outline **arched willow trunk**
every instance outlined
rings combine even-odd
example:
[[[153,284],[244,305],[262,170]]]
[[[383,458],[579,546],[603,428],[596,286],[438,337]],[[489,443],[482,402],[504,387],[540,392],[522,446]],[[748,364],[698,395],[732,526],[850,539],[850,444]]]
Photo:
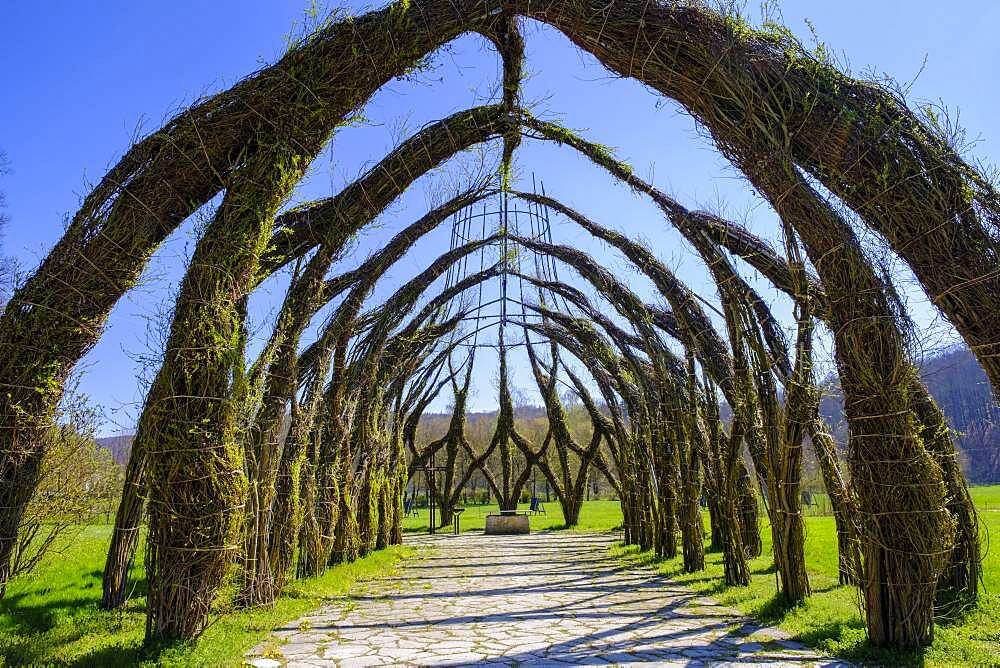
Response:
[[[675,309],[681,316],[671,332],[672,336],[679,336],[692,347],[707,361],[713,373],[728,390],[727,397],[732,405],[739,407],[743,401],[742,395],[733,388],[732,362],[728,360],[724,345],[688,289],[673,276],[649,251],[630,241],[621,235],[601,227],[555,200],[530,194],[521,194],[526,199],[542,203],[563,213],[592,233],[617,247],[650,277]],[[761,544],[757,526],[757,503],[753,491],[753,485],[746,471],[739,448],[732,454],[738,460],[721,462],[713,470],[727,471],[732,464],[740,477],[740,484],[732,486],[733,494],[738,490],[739,497],[737,514],[742,525],[742,537],[740,542],[748,557],[760,555]],[[551,253],[573,265],[587,277],[600,276],[601,271],[594,268],[595,263],[584,255],[563,248],[522,240],[525,245]],[[645,310],[641,305],[633,304],[631,313],[627,309],[623,314],[634,322],[641,322],[649,316],[636,315]],[[603,277],[613,295],[624,299],[629,291]],[[636,536],[641,547],[649,544],[641,530]],[[639,500],[636,505],[640,508],[651,506]],[[600,321],[601,316],[591,313],[590,317]],[[633,408],[631,412],[639,415],[642,409]],[[570,135],[567,141],[574,142],[575,138]],[[643,470],[637,469],[641,481]],[[644,526],[640,518],[638,527]],[[639,376],[648,375],[640,371]],[[728,282],[720,279],[721,284]]]
[[[326,567],[326,558],[323,548],[322,518],[319,486],[320,468],[319,463],[321,446],[319,429],[314,428],[309,437],[309,443],[303,467],[300,491],[303,510],[303,519],[299,539],[299,557],[296,567],[296,576],[301,577],[315,577],[322,574]]]
[[[722,547],[722,539],[720,524],[720,514],[718,497],[716,492],[712,491],[706,491],[706,504],[708,509],[710,526],[709,551],[721,551]],[[712,489],[706,484],[706,490]]]
[[[335,494],[337,501],[336,515],[337,519],[332,532],[332,546],[329,560],[331,564],[339,564],[355,560],[359,554],[360,538],[357,516],[356,496],[354,491],[355,483],[354,454],[351,449],[351,440],[349,434],[343,434],[336,461],[337,469],[334,474],[333,484],[337,490]]]
[[[633,510],[628,511],[629,519],[635,521],[635,528],[630,530],[641,549],[656,548],[657,554],[673,556],[676,552],[677,470],[673,446],[668,435],[669,416],[664,411],[664,397],[671,392],[662,358],[666,357],[665,349],[650,325],[651,318],[641,301],[587,255],[575,250],[516,236],[516,241],[534,251],[549,254],[572,265],[613,304],[620,314],[636,325],[642,336],[630,336],[605,317],[594,312],[583,297],[568,290],[569,298],[583,307],[591,318],[607,332],[622,354],[621,361],[607,367],[629,409],[631,434],[622,438],[620,467],[631,471],[630,475],[636,486]],[[534,304],[532,309],[577,331],[587,332],[590,324]],[[593,353],[606,365],[614,353],[605,354],[605,344],[589,331],[587,335],[600,351]],[[639,359],[632,347],[645,351],[649,362]],[[636,379],[636,384],[625,380],[625,376]]]
[[[723,15],[698,4],[652,5],[636,0],[604,4],[594,0],[541,4],[521,0],[509,3],[513,10],[552,25],[614,72],[637,79],[682,104],[707,127],[725,152],[740,153],[749,146],[780,152],[788,145],[793,160],[861,215],[864,223],[883,235],[912,268],[934,303],[948,316],[981,361],[995,389],[1000,386],[1000,359],[991,353],[1000,342],[1000,281],[995,262],[997,243],[987,229],[997,217],[999,198],[989,184],[893,95],[867,82],[854,80],[813,57],[786,36],[755,31],[739,17]],[[780,200],[763,191],[774,206]]]
[[[909,389],[917,380],[882,298],[884,287],[864,264],[829,251],[845,248],[841,222],[810,189],[799,169],[817,179],[905,258],[923,286],[979,357],[995,388],[1000,387],[1000,357],[995,354],[1000,323],[1000,272],[996,271],[997,244],[991,232],[1000,199],[989,185],[897,100],[874,86],[850,79],[779,35],[759,34],[738,20],[696,5],[580,0],[558,3],[407,0],[380,11],[332,24],[272,66],[183,114],[129,152],[85,201],[64,238],[8,305],[0,321],[0,460],[0,577],[5,582],[21,513],[37,482],[42,432],[49,426],[69,371],[97,339],[111,306],[137,279],[152,250],[184,219],[225,187],[224,224],[211,225],[194,256],[202,265],[186,276],[164,368],[151,393],[152,426],[165,446],[150,450],[151,535],[159,545],[151,556],[151,636],[190,636],[203,627],[203,609],[228,559],[231,509],[242,486],[231,474],[241,455],[234,450],[228,378],[238,323],[231,304],[243,296],[264,242],[254,227],[270,220],[286,188],[274,183],[249,198],[259,175],[264,183],[300,172],[317,148],[313,145],[392,77],[400,75],[427,53],[465,30],[487,28],[516,12],[554,25],[614,71],[637,79],[680,103],[707,127],[722,149],[798,232],[828,291],[835,285],[852,287],[831,296],[837,356],[851,430],[850,459],[862,517],[867,627],[875,644],[914,647],[931,639],[936,582],[946,569],[956,525],[968,537],[971,526],[945,507],[953,474],[940,471],[949,454],[934,452]],[[196,491],[218,512],[199,535],[208,548],[182,552],[183,589],[161,580],[163,563],[187,540],[165,520],[189,513],[174,502]],[[170,599],[197,611],[180,620],[161,606]],[[302,128],[274,128],[301,111]],[[872,300],[852,305],[843,295],[872,295]],[[81,257],[99,270],[79,276]],[[879,493],[886,480],[898,487],[895,496]],[[178,470],[212,482],[194,486]],[[958,585],[969,587],[969,572],[954,576]],[[217,405],[205,406],[205,397],[224,397]],[[181,351],[199,350],[209,344],[201,358]]]
[[[824,486],[830,498],[835,521],[838,539],[838,576],[841,584],[859,584],[862,573],[862,568],[858,522],[857,501],[853,491],[847,485],[843,479],[837,459],[835,442],[817,417],[809,426],[809,435],[824,481]]]
[[[526,440],[518,433],[514,423],[514,407],[508,383],[506,350],[501,333],[499,381],[500,385],[499,408],[495,429],[488,449],[495,452],[500,466],[500,477],[499,482],[485,465],[482,469],[496,496],[500,511],[511,511],[516,510],[525,486],[530,476],[531,462],[526,461],[520,472],[516,471],[515,453],[531,449]]]
[[[704,526],[700,508],[700,500],[702,496],[702,454],[707,452],[708,445],[703,420],[703,401],[697,379],[694,351],[685,349],[685,387],[686,411],[675,409],[679,448],[678,457],[681,493],[680,521],[684,572],[691,573],[705,569]]]
[[[394,7],[347,22],[337,22],[289,50],[276,64],[184,112],[132,148],[87,197],[63,237],[36,272],[12,297],[0,319],[0,384],[9,389],[0,394],[0,509],[0,582],[5,582],[21,515],[37,483],[43,431],[51,424],[66,378],[76,363],[97,341],[112,307],[136,282],[154,249],[185,219],[231,183],[232,176],[253,152],[266,152],[271,131],[289,133],[281,139],[309,148],[317,134],[325,136],[386,82],[402,74],[425,54],[470,28],[495,33],[496,16],[483,14],[456,15],[450,2],[401,9]],[[285,236],[275,247],[305,241],[307,248],[313,231],[306,225],[299,235]],[[80,274],[80,261],[97,269]]]
[[[631,74],[679,101],[705,123],[726,151],[799,232],[827,288],[835,282],[824,276],[822,252],[803,229],[805,216],[789,215],[789,188],[770,187],[769,175],[787,170],[766,157],[790,144],[793,158],[815,169],[817,177],[859,211],[887,205],[865,222],[879,225],[909,262],[932,296],[946,310],[974,349],[987,350],[995,344],[996,322],[979,332],[968,324],[984,322],[982,313],[957,315],[971,304],[983,305],[980,285],[984,276],[997,274],[980,253],[961,259],[953,254],[969,248],[991,248],[994,244],[979,222],[966,216],[970,203],[928,210],[947,200],[946,189],[930,187],[908,207],[929,215],[892,215],[905,208],[876,183],[907,183],[916,173],[921,187],[933,179],[922,158],[935,156],[931,149],[914,156],[914,147],[935,148],[894,102],[806,58],[793,63],[770,42],[726,24],[705,10],[660,7],[657,18],[645,12],[641,24],[628,20],[629,3],[617,4],[604,15],[591,14],[579,2],[545,16],[613,69]],[[876,644],[908,646],[926,643],[931,636],[935,584],[942,567],[940,556],[949,552],[952,532],[943,510],[943,482],[919,439],[904,390],[913,371],[892,347],[899,336],[872,332],[885,312],[867,318],[855,312],[851,331],[838,330],[838,356],[852,431],[852,463],[866,519],[866,609],[869,633]],[[677,39],[668,50],[653,50],[665,59],[644,59],[642,72],[635,72],[628,57],[638,43],[665,44],[661,30]],[[875,479],[891,479],[906,487],[890,502],[874,488]],[[815,150],[831,136],[831,122],[845,142],[834,151]],[[732,109],[720,109],[712,90],[736,91]],[[939,270],[954,263],[973,268],[961,282]],[[747,136],[745,118],[754,117],[773,135]],[[876,452],[876,433],[895,435],[893,452]],[[887,526],[904,515],[921,518],[921,526]],[[959,175],[947,156],[938,160],[944,175]],[[832,89],[846,92],[816,102],[816,93]],[[589,41],[587,23],[602,35],[599,42]],[[838,260],[840,270],[857,270],[859,265]],[[954,239],[965,235],[971,244],[958,248]],[[963,306],[955,304],[958,292],[967,292]],[[772,97],[776,105],[758,105],[758,100]],[[917,229],[905,227],[916,220],[927,221]],[[811,214],[813,225],[830,218]],[[889,180],[879,172],[891,163]],[[685,82],[702,82],[696,87],[685,88]],[[787,128],[796,128],[795,135],[787,136]],[[733,46],[743,52],[734,59]],[[913,155],[914,161],[895,160]],[[777,107],[780,114],[765,116]],[[844,114],[845,106],[857,115]]]
[[[744,540],[744,535],[757,536],[756,513],[752,515],[752,524],[740,504],[741,495],[736,486],[745,484],[740,473],[745,472],[742,458],[739,453],[743,437],[743,426],[735,420],[728,435],[723,431],[714,395],[708,403],[711,435],[710,443],[719,476],[719,510],[718,514],[720,539],[722,546],[725,584],[732,586],[746,586],[750,585],[749,551]]]
[[[494,453],[499,439],[492,439],[488,447],[481,453],[477,455],[464,434],[467,423],[467,402],[474,360],[474,353],[466,362],[465,373],[460,385],[456,377],[457,371],[451,370],[450,376],[454,399],[453,412],[448,431],[443,438],[445,453],[445,471],[439,487],[432,490],[440,504],[439,527],[449,527],[454,520],[454,511],[458,506],[463,490],[476,471],[485,471],[486,461]],[[460,453],[466,458],[466,468],[461,473],[458,469],[458,462]],[[437,445],[433,443],[427,449],[434,449]],[[426,455],[422,460],[426,462]]]
[[[760,333],[751,339],[757,383],[765,419],[767,476],[771,514],[772,544],[781,584],[781,592],[786,601],[796,603],[803,601],[811,592],[805,564],[805,521],[803,515],[801,493],[802,447],[806,423],[818,402],[811,380],[811,352],[812,324],[811,313],[800,313],[795,369],[789,381],[783,407],[779,402],[772,366],[765,353]]]
[[[606,444],[613,461],[618,462],[617,449],[613,436],[615,423],[600,411],[590,391],[576,373],[563,361],[562,365],[585,409],[590,417],[593,431],[592,436],[593,440],[589,447],[594,449],[592,461],[593,469],[589,470],[588,476],[599,471],[612,488],[620,501],[623,495],[623,491],[619,479],[611,469],[602,449],[602,444]]]
[[[329,137],[322,126],[305,142],[285,143],[293,132],[276,130],[258,137],[259,151],[233,177],[226,194],[196,251],[181,287],[163,363],[147,399],[150,432],[149,453],[150,522],[148,575],[149,579],[148,639],[190,638],[202,631],[216,589],[233,558],[240,523],[238,516],[246,491],[240,444],[236,442],[237,399],[230,384],[232,366],[242,363],[240,298],[248,292],[262,252],[271,237],[271,221],[305,169]]]
[[[827,316],[833,319],[832,328],[841,335],[845,334],[843,327],[860,333],[866,323],[885,330],[883,341],[891,352],[887,359],[902,360],[900,368],[911,378],[893,382],[893,373],[880,385],[879,390],[884,392],[887,388],[911,385],[919,389],[918,396],[926,397],[926,389],[921,387],[898,344],[899,332],[893,325],[893,313],[885,304],[885,288],[857,248],[857,243],[849,229],[788,167],[776,168],[759,155],[753,158],[742,158],[737,153],[735,159],[764,194],[770,194],[785,222],[794,226],[801,232],[810,255],[823,258],[823,265],[817,264],[825,284],[829,284],[828,290],[835,294],[866,295],[872,297],[857,305],[839,299]],[[606,153],[604,159],[594,158],[632,185],[645,192],[652,194],[668,214],[682,217],[681,231],[685,229],[684,222],[689,216],[681,207],[643,184],[606,157]],[[932,583],[937,577],[927,575],[927,566],[934,572],[933,560],[920,564],[920,554],[942,554],[934,546],[913,551],[902,548],[899,553],[913,555],[912,567],[922,571],[902,578],[914,578],[918,581]],[[978,543],[972,531],[966,531],[959,537],[965,546],[961,552],[970,557],[956,563],[955,571],[964,575],[970,570],[966,563],[978,563]],[[840,353],[848,358],[840,367],[851,366],[851,373],[858,374],[867,366],[871,366],[857,346],[848,345],[845,338],[841,338]],[[972,504],[952,503],[948,511],[958,520],[959,526],[972,526],[975,522],[964,519],[972,516]],[[932,443],[933,447],[942,453],[933,455],[942,461],[954,461],[954,444],[947,440],[939,439]],[[944,481],[949,485],[949,496],[955,500],[969,497],[963,481],[952,475]],[[948,534],[933,533],[935,529],[917,530],[913,538],[933,542],[941,538],[948,542]],[[929,633],[930,610],[926,594],[916,605],[925,607],[923,632],[913,627],[902,632]],[[881,415],[874,410],[875,401],[861,411],[872,410],[868,418],[855,416],[855,420],[865,420],[864,428],[871,430],[873,419],[878,420]],[[923,501],[924,517],[933,517],[937,504],[932,495]],[[933,468],[926,468],[926,459],[919,462],[903,459],[896,462],[911,462],[914,468],[934,475]],[[753,258],[749,261],[770,277],[774,275],[766,261],[763,267]],[[922,422],[932,425],[942,425],[925,411]],[[862,281],[873,287],[863,293],[858,293],[857,287]],[[567,141],[579,148],[580,141],[571,135],[563,135]],[[965,588],[964,596],[975,598],[975,588]],[[738,150],[753,151],[746,146],[726,147],[733,152]],[[857,389],[845,382],[845,391],[849,393]],[[876,457],[872,462],[876,468],[888,462],[879,462]],[[922,402],[915,399],[911,410],[916,410]],[[871,500],[876,503],[883,503],[884,499],[877,496]],[[957,581],[968,583],[968,577],[960,577]],[[885,517],[900,516],[895,510]],[[824,228],[816,225],[822,219]],[[908,616],[907,612],[896,610],[900,614]],[[855,408],[865,405],[854,402]],[[941,433],[936,427],[931,433]],[[923,642],[919,640],[908,640],[904,642]],[[927,427],[922,425],[921,430],[927,432]],[[876,605],[886,605],[884,600]],[[699,247],[696,239],[691,242]],[[775,285],[783,285],[779,279]],[[889,643],[897,642],[888,638]]]
[[[430,301],[423,310],[386,343],[390,331],[413,306],[418,297],[453,264],[494,241],[488,238],[451,249],[439,257],[424,271],[399,289],[396,294],[381,306],[375,319],[370,315],[356,318],[365,296],[372,288],[375,278],[359,284],[342,304],[321,337],[321,342],[329,338],[333,345],[320,355],[333,354],[333,377],[326,392],[325,409],[330,424],[324,433],[333,433],[338,441],[339,474],[334,475],[338,493],[337,523],[332,532],[331,563],[341,563],[366,553],[396,530],[382,522],[393,514],[383,510],[399,502],[398,494],[405,480],[403,467],[395,467],[387,474],[392,445],[384,420],[384,395],[387,372],[379,363],[390,368],[406,346],[422,339],[420,325],[436,313],[443,305],[466,289],[497,274],[495,267],[467,277]],[[347,365],[347,344],[355,333],[355,322],[370,322],[367,334],[356,344],[352,354],[358,360]],[[462,319],[457,317],[438,326],[446,331]]]
[[[270,569],[273,575],[275,592],[280,592],[284,587],[294,561],[305,512],[305,500],[302,495],[303,475],[309,470],[306,461],[310,439],[311,419],[303,414],[304,410],[312,413],[315,409],[301,407],[297,401],[293,401],[292,406],[290,431],[285,441],[276,475],[272,522],[269,538],[270,547],[269,551]]]
[[[615,438],[608,438],[620,478],[609,477],[619,494],[624,518],[625,543],[638,545],[643,550],[654,549],[661,555],[671,548],[676,549],[674,517],[664,512],[663,501],[654,488],[653,464],[647,449],[652,442],[648,416],[638,388],[626,379],[624,367],[627,363],[615,353],[609,341],[599,334],[587,321],[570,317],[535,306],[553,323],[541,326],[525,325],[558,342],[584,363],[597,382],[612,417],[609,423],[597,410],[581,382],[566,368],[590,413],[596,429],[590,447],[599,447],[599,438],[613,433]],[[623,397],[629,412],[629,420],[625,420],[612,387]],[[623,334],[605,319],[601,326],[618,338]],[[620,337],[615,343],[622,352],[627,352]],[[593,461],[599,461],[599,454],[594,454]]]
[[[127,598],[128,572],[133,561],[138,542],[144,508],[144,494],[145,458],[143,454],[136,452],[135,438],[126,469],[123,490],[116,516],[102,580],[103,592],[101,606],[106,611],[123,607]]]
[[[392,527],[393,515],[397,516],[401,490],[406,480],[404,467],[391,464],[395,445],[386,426],[385,395],[392,376],[401,368],[407,368],[407,359],[420,356],[420,351],[440,337],[450,333],[463,318],[462,313],[438,324],[435,317],[426,328],[421,328],[422,322],[439,308],[434,300],[394,336],[386,342],[389,333],[396,321],[394,312],[398,308],[404,312],[412,306],[418,296],[449,265],[479,244],[470,244],[447,253],[424,274],[402,288],[386,306],[379,319],[359,346],[363,353],[361,361],[352,365],[352,382],[360,394],[356,411],[356,429],[353,436],[360,454],[361,483],[358,498],[359,554],[363,555],[378,547],[388,545],[391,535],[399,530]]]
[[[777,211],[797,229],[829,295],[836,354],[851,435],[849,446],[853,485],[858,490],[865,572],[864,590],[869,633],[876,644],[911,646],[926,643],[932,632],[936,584],[953,544],[954,527],[945,507],[945,488],[941,473],[921,439],[908,387],[917,380],[915,368],[909,363],[882,283],[863,256],[849,228],[788,165],[762,169],[754,176],[771,191],[784,194]],[[897,485],[900,494],[884,494],[887,480]],[[870,297],[865,300],[845,298],[861,293]]]
[[[615,386],[626,392],[635,393],[634,388],[629,389],[618,372],[618,362],[607,341],[588,325],[576,327],[583,322],[534,307],[548,315],[560,315],[556,321],[546,317],[542,325],[525,322],[524,328],[538,333],[559,344],[582,362],[595,380],[610,416],[605,416],[600,410],[582,380],[563,362],[563,367],[575,387],[591,418],[595,430],[594,439],[600,437],[608,443],[619,476],[613,475],[598,449],[593,459],[594,464],[601,470],[618,494],[623,515],[624,540],[626,544],[639,544],[641,528],[636,478],[631,455],[633,435],[627,425],[614,390]],[[587,311],[590,306],[581,295],[569,295],[576,303]],[[547,289],[551,284],[539,284],[537,278],[521,276]]]
[[[678,383],[682,380],[680,364],[665,348],[648,326],[638,326],[643,337],[634,337],[623,331],[595,310],[584,295],[564,284],[521,274],[521,278],[574,304],[609,333],[624,355],[636,378],[655,378],[655,384],[646,384],[645,396],[656,399],[631,404],[630,412],[636,425],[645,425],[646,433],[636,438],[652,438],[645,448],[652,450],[652,463],[647,454],[637,457],[632,434],[619,439],[629,447],[615,454],[619,469],[625,477],[632,479],[632,494],[627,490],[620,491],[626,522],[626,542],[636,542],[640,547],[652,544],[660,556],[674,556],[676,549],[674,533],[679,524],[691,563],[698,562],[697,553],[703,553],[698,502],[700,495],[700,470],[691,470],[691,456],[696,467],[701,465],[697,447],[691,448],[687,432],[689,411],[683,406]],[[645,322],[650,319],[638,298],[603,272],[585,254],[559,249],[560,256],[579,271],[631,321]],[[558,321],[578,331],[587,331],[586,323],[534,304],[531,309],[542,314],[544,320]],[[570,374],[592,417],[594,428],[592,447],[598,446],[602,435],[601,420],[578,379]],[[640,473],[649,469],[650,462],[655,473],[655,483],[659,491],[655,496],[655,510],[642,514],[643,498],[654,498],[649,486],[653,479]],[[653,363],[647,366],[632,354],[630,346],[644,348]],[[543,395],[554,392],[536,368]],[[690,523],[685,527],[684,513],[689,517],[697,516],[698,527]],[[539,196],[538,201],[548,204],[553,201]],[[643,396],[626,389],[626,396]],[[608,371],[614,376],[616,367],[612,365]],[[591,353],[601,360],[601,353]]]
[[[545,405],[549,426],[549,437],[545,443],[553,443],[556,449],[557,469],[553,470],[545,451],[524,453],[542,472],[559,501],[566,527],[577,526],[584,498],[588,474],[598,454],[602,439],[602,433],[598,424],[594,423],[590,442],[585,448],[578,444],[570,432],[564,407],[558,393],[559,347],[555,341],[550,341],[550,365],[545,369],[529,339],[530,334],[525,327],[524,334],[526,349],[535,380]],[[570,459],[571,454],[579,459],[576,471],[572,471]],[[545,302],[540,292],[540,302]]]
[[[485,461],[492,453],[496,443],[495,438],[480,456],[476,456],[466,438],[465,429],[467,422],[467,401],[474,361],[474,350],[465,363],[463,378],[457,378],[462,369],[457,370],[452,367],[451,355],[448,359],[448,376],[446,380],[451,386],[453,397],[452,414],[446,434],[441,438],[427,445],[423,452],[415,454],[411,467],[415,473],[428,466],[436,453],[443,449],[445,456],[443,478],[439,478],[436,473],[431,475],[436,484],[428,480],[429,493],[433,494],[438,506],[437,524],[440,528],[450,526],[462,490],[475,471],[485,465]],[[460,474],[457,469],[460,451],[469,458],[465,474]]]
[[[335,340],[338,351],[345,345],[355,314],[379,277],[419,239],[461,208],[475,202],[487,192],[481,183],[436,207],[399,233],[379,252],[354,271],[326,282],[324,277],[334,260],[339,256],[346,232],[354,231],[373,219],[409,181],[402,177],[380,193],[364,193],[369,205],[354,219],[342,220],[349,213],[342,209],[324,213],[322,217],[338,221],[301,274],[296,276],[288,290],[271,337],[273,348],[272,359],[265,373],[262,393],[247,450],[247,465],[251,486],[246,542],[245,579],[241,600],[244,605],[270,604],[281,588],[289,569],[304,511],[299,503],[300,473],[322,394],[320,387],[329,367],[329,343],[316,347],[323,350],[314,362],[305,406],[300,408],[294,398],[299,379],[298,350],[300,338],[317,310],[350,286],[350,293],[325,332],[323,341]],[[482,120],[484,125],[501,118],[498,107],[485,107],[455,115],[447,122],[431,125],[391,154],[376,170],[382,171],[414,150],[407,144],[436,142],[454,146],[455,139]],[[282,443],[279,437],[285,406],[292,404],[291,436]],[[440,130],[447,126],[455,127],[456,137]],[[437,157],[445,152],[439,147],[429,152]],[[312,204],[311,210],[323,209],[326,204]]]

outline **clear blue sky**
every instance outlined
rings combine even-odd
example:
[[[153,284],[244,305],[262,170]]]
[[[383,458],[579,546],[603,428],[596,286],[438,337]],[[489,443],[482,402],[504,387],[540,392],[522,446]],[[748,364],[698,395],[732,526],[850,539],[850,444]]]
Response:
[[[280,55],[287,35],[303,18],[307,0],[232,0],[149,2],[55,0],[44,5],[14,0],[5,4],[0,32],[5,54],[0,72],[0,150],[6,151],[13,173],[0,179],[11,221],[2,245],[26,269],[32,268],[53,244],[84,193],[125,150],[134,134],[152,131],[180,107],[200,96],[221,90]],[[823,42],[856,72],[885,73],[902,82],[913,81],[910,100],[939,102],[960,113],[961,123],[977,141],[969,155],[992,165],[1000,153],[1000,96],[993,75],[1000,53],[994,30],[1000,21],[1000,4],[989,0],[957,0],[947,3],[924,0],[842,0],[838,2],[787,0],[780,4],[785,24],[809,42],[808,19]],[[529,78],[525,95],[536,111],[611,146],[645,176],[689,206],[719,209],[775,240],[774,213],[754,195],[676,105],[660,99],[633,81],[615,79],[559,34],[543,26],[527,24]],[[333,194],[389,150],[396,140],[427,122],[483,101],[493,93],[498,75],[496,55],[477,37],[464,37],[435,59],[438,67],[419,82],[393,82],[363,110],[368,123],[341,131],[295,195],[296,201]],[[159,351],[156,330],[193,245],[193,224],[187,224],[156,255],[142,284],[114,310],[105,336],[83,362],[81,388],[106,410],[105,434],[131,430],[143,395],[142,370]],[[646,202],[610,183],[604,174],[566,149],[527,143],[516,158],[520,175],[529,183],[532,171],[544,180],[547,190],[602,223],[644,240],[689,282],[710,297],[715,294],[691,252]],[[434,184],[448,179],[446,172],[422,180],[365,235],[341,269],[352,268],[384,239],[423,212]],[[613,253],[587,239],[571,225],[556,222],[556,240],[585,247],[651,299],[652,288]],[[384,296],[437,255],[448,238],[437,233],[417,246],[379,287],[375,299]],[[495,406],[495,357],[482,356],[472,408],[488,410]],[[254,299],[254,320],[262,336],[287,278],[277,277]],[[906,288],[917,323],[935,341],[948,336],[916,288]],[[779,313],[787,313],[787,304],[761,281],[757,283]],[[527,392],[530,380],[520,367],[514,379]],[[756,2],[749,2],[748,15],[755,17]]]

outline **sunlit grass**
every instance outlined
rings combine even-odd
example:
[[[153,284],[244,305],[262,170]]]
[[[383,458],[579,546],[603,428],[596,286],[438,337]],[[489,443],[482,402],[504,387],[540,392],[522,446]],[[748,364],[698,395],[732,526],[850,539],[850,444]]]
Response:
[[[61,665],[240,665],[242,654],[268,636],[273,628],[313,610],[325,600],[348,598],[360,581],[386,575],[412,549],[403,547],[379,552],[353,564],[335,567],[319,578],[295,581],[273,608],[237,612],[220,605],[214,623],[197,642],[152,649],[142,649],[145,614],[145,588],[140,559],[132,571],[138,583],[124,612],[107,612],[97,609],[101,594],[101,573],[110,533],[108,526],[87,527],[66,551],[47,560],[33,576],[14,581],[0,607],[0,666],[32,664]],[[690,575],[682,574],[680,559],[656,562],[650,554],[637,554],[634,548],[613,548],[624,559],[646,562],[697,591],[788,631],[795,638],[828,653],[856,661],[942,665],[998,665],[1000,653],[1000,547],[987,548],[984,564],[985,592],[979,605],[959,618],[939,624],[934,644],[923,652],[906,655],[878,652],[867,645],[855,588],[838,585],[836,539],[832,517],[807,517],[807,562],[813,594],[805,604],[788,608],[778,597],[770,555],[770,531],[762,522],[765,554],[752,562],[753,577],[750,588],[726,588],[722,583],[721,553],[708,553],[706,571]],[[610,531],[621,527],[622,517],[617,501],[586,501],[576,531]],[[1000,486],[973,488],[986,541],[1000,535]],[[532,531],[557,531],[565,525],[558,502],[545,503],[546,513],[531,516]],[[495,506],[468,506],[462,517],[462,531],[483,531],[486,514],[497,511]],[[403,525],[409,534],[427,530],[428,511],[421,507],[419,516],[406,518]]]
[[[239,612],[221,604],[216,611],[214,622],[196,642],[169,645],[149,650],[142,647],[145,624],[145,584],[140,562],[132,571],[139,580],[124,611],[108,612],[99,609],[103,563],[110,536],[110,526],[87,527],[70,548],[46,561],[34,575],[11,582],[6,598],[0,602],[0,665],[60,665],[105,666],[149,665],[194,666],[241,665],[242,654],[268,636],[273,628],[317,608],[325,600],[347,597],[358,582],[389,574],[400,560],[412,552],[410,548],[396,547],[378,552],[354,563],[334,567],[321,577],[293,581],[274,606]]]
[[[751,562],[752,580],[749,587],[726,587],[723,583],[722,554],[715,552],[706,554],[707,570],[693,574],[683,574],[681,558],[659,561],[650,553],[639,554],[634,547],[616,547],[612,550],[624,559],[653,565],[662,573],[684,583],[697,592],[789,632],[793,638],[830,654],[853,661],[893,665],[1000,665],[1000,550],[995,545],[989,548],[989,538],[1000,536],[1000,486],[973,488],[983,531],[985,554],[983,565],[984,591],[976,608],[937,624],[934,643],[927,649],[906,654],[880,650],[867,644],[857,588],[839,585],[835,525],[832,517],[807,517],[806,562],[813,593],[804,604],[789,607],[780,599],[771,556],[771,537],[769,527],[762,521],[763,555]]]
[[[577,525],[570,530],[584,532],[605,532],[621,527],[622,515],[618,500],[596,500],[584,502]],[[565,520],[559,503],[554,498],[551,502],[543,503],[545,513],[529,514],[531,531],[549,531],[565,529]],[[488,505],[468,505],[460,517],[460,525],[462,532],[484,531],[486,515],[499,512],[498,506],[494,504]],[[403,528],[406,533],[424,532],[428,531],[429,509],[425,507],[417,508],[418,515],[403,518]],[[520,504],[519,512],[527,513],[529,504]],[[437,531],[452,531],[452,525]],[[438,513],[438,525],[441,519]]]

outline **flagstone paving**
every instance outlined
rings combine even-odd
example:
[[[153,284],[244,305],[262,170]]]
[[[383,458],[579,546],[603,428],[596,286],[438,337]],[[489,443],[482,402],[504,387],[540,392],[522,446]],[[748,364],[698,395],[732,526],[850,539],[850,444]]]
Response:
[[[565,533],[507,537],[468,534],[410,538],[407,542],[429,548],[403,563],[397,575],[368,583],[364,591],[347,602],[333,603],[279,629],[247,657],[248,662],[261,668],[281,666],[469,665],[506,666],[609,665],[843,665],[786,639],[782,631],[757,624],[647,569],[621,565],[607,550],[616,536]]]

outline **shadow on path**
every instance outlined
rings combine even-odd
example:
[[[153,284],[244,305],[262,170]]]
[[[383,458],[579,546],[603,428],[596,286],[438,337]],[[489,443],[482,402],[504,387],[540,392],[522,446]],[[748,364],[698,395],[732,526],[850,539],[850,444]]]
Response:
[[[306,665],[549,665],[646,664],[833,665],[837,663],[787,640],[781,631],[756,624],[644,567],[626,567],[610,556],[607,549],[617,538],[611,534],[551,534],[499,537],[470,534],[415,538],[408,542],[431,548],[425,556],[405,564],[398,575],[371,583],[364,595],[352,597],[347,606],[328,606],[275,632],[273,640],[257,648],[249,659],[258,666],[281,665],[261,656],[279,654],[285,662]]]

